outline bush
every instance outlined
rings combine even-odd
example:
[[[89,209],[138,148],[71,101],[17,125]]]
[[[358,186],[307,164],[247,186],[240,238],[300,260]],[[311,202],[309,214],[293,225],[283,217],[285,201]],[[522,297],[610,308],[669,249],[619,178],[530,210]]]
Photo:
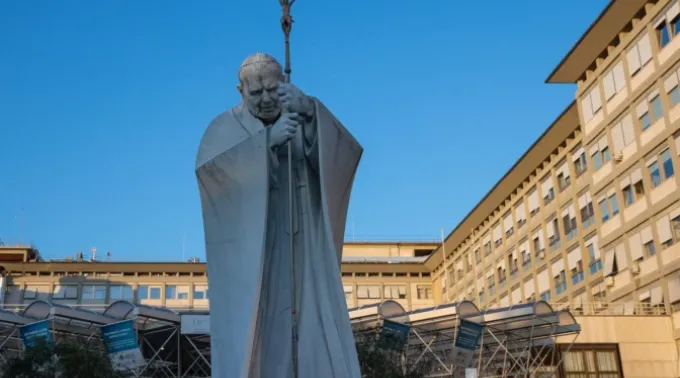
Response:
[[[426,354],[414,368],[413,361],[411,361],[405,347],[405,340],[401,337],[391,333],[376,331],[364,333],[355,335],[357,351],[362,375],[362,378],[423,378],[429,373],[433,371],[433,360]],[[418,350],[415,357],[419,356],[420,352]]]
[[[122,378],[124,376],[113,370],[108,355],[99,348],[93,348],[87,345],[79,344],[60,344],[53,347],[41,341],[35,348],[25,352],[21,357],[10,359],[0,370],[0,377],[5,378]]]

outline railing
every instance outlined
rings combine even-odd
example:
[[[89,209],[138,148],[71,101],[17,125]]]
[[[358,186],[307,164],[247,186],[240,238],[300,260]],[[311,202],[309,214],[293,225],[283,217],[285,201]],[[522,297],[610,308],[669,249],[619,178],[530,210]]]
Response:
[[[569,310],[574,316],[660,316],[669,315],[664,305],[657,305],[653,306],[648,303],[641,302],[629,303],[598,301],[576,304],[569,302],[550,303],[551,307],[556,310]]]

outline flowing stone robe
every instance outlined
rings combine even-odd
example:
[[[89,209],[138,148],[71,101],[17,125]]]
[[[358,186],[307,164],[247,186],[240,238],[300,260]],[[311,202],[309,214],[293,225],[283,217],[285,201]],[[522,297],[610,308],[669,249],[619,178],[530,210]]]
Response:
[[[218,378],[292,378],[291,273],[290,269],[287,146],[282,146],[274,151],[268,148],[268,129],[241,104],[214,119],[204,134],[198,151],[196,172],[201,195],[210,295],[212,376]],[[300,378],[360,378],[359,365],[340,276],[340,265],[348,203],[355,173],[363,150],[361,146],[320,101],[315,99],[316,115],[295,134],[293,158],[295,195],[294,204],[294,237],[298,327],[298,362]]]

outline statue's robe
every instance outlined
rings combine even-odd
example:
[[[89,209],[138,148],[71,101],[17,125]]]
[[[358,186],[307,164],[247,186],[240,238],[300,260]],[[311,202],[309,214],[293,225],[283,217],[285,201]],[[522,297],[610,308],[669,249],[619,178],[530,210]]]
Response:
[[[291,252],[289,247],[288,162],[286,145],[273,150],[268,148],[269,129],[250,113],[243,104],[214,118],[203,136],[197,158],[197,176],[200,189],[205,236],[210,296],[212,376],[218,378],[292,378]],[[316,109],[314,117],[304,124],[294,140],[293,164],[294,174],[294,243],[298,325],[299,378],[360,378],[359,365],[340,274],[343,241],[348,204],[354,177],[363,148],[319,100],[314,99]]]

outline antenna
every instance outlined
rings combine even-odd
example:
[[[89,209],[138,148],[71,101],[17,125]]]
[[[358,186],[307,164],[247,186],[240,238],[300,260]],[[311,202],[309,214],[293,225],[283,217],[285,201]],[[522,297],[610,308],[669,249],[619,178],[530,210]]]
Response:
[[[92,254],[91,261],[94,262],[96,261],[96,253],[97,249],[94,247],[93,246],[91,250]]]
[[[356,241],[355,236],[355,222],[353,218],[352,223],[352,240],[353,242]]]
[[[111,260],[112,253],[109,251],[108,250],[106,255],[107,257],[107,262],[109,262],[110,264]]]

